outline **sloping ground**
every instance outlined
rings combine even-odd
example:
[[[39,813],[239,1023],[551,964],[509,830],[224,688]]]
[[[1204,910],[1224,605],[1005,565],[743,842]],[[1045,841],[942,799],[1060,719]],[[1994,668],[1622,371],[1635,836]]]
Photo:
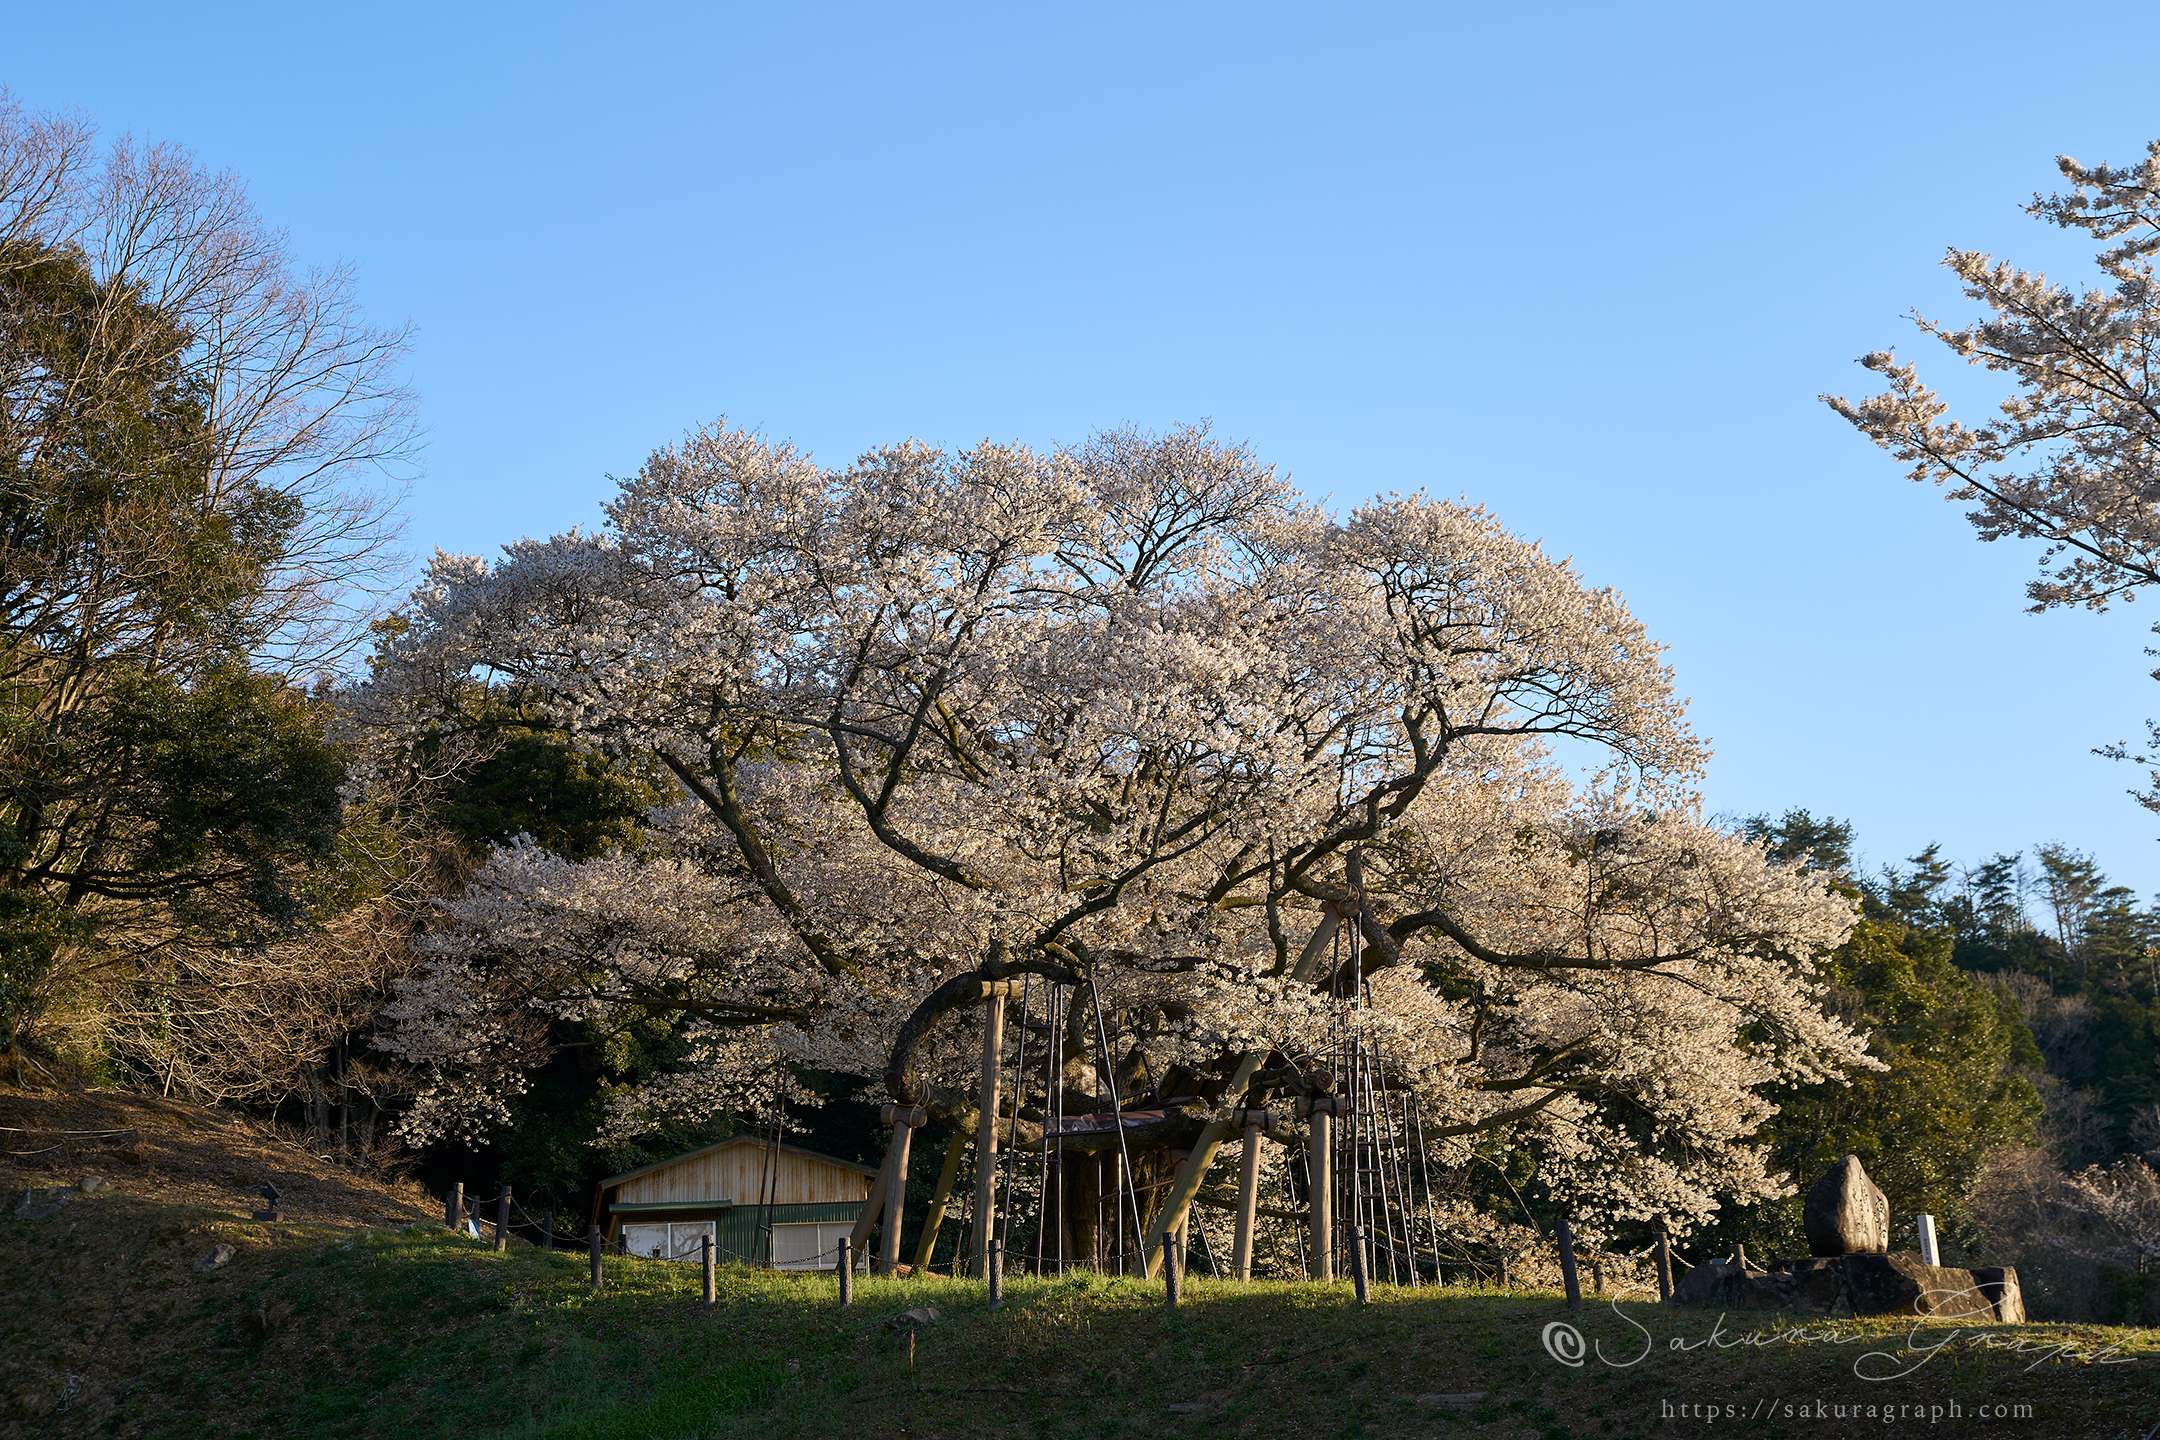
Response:
[[[418,1187],[351,1173],[262,1128],[215,1110],[113,1092],[30,1093],[0,1088],[0,1412],[5,1433],[42,1433],[47,1424],[87,1434],[108,1417],[148,1364],[200,1342],[175,1306],[217,1277],[198,1275],[192,1265],[218,1243],[232,1243],[243,1256],[278,1251],[290,1227],[238,1224],[258,1205],[265,1181],[280,1188],[282,1213],[350,1235],[440,1214]]]
[[[723,1270],[719,1305],[702,1308],[695,1267],[611,1258],[605,1292],[590,1292],[584,1257],[515,1245],[503,1256],[428,1222],[402,1232],[390,1223],[430,1212],[426,1198],[317,1173],[267,1139],[224,1128],[153,1131],[143,1123],[143,1164],[42,1219],[0,1220],[0,1350],[8,1399],[0,1435],[169,1437],[518,1436],[557,1440],[746,1436],[775,1440],[900,1436],[1359,1436],[1596,1437],[1741,1430],[1762,1437],[1925,1432],[2142,1439],[2160,1423],[2160,1334],[2082,1327],[1806,1321],[1800,1334],[1763,1315],[1733,1319],[1631,1303],[1570,1317],[1550,1295],[1383,1290],[1357,1308],[1346,1286],[1189,1282],[1185,1306],[1166,1314],[1159,1285],[1136,1281],[1011,1282],[1003,1311],[988,1311],[982,1286],[950,1281],[863,1281],[855,1310],[838,1309],[833,1278]],[[333,1217],[254,1225],[231,1197],[274,1159]],[[895,1329],[892,1316],[926,1305],[939,1319]],[[204,1271],[196,1263],[218,1243],[235,1249],[229,1262]]]
[[[263,1203],[259,1191],[266,1181],[279,1187],[283,1213],[298,1220],[360,1225],[399,1224],[440,1214],[440,1208],[413,1185],[352,1172],[322,1160],[270,1129],[218,1110],[116,1091],[26,1092],[0,1087],[0,1186],[11,1199],[25,1187],[74,1185],[88,1172],[116,1192],[244,1216]]]

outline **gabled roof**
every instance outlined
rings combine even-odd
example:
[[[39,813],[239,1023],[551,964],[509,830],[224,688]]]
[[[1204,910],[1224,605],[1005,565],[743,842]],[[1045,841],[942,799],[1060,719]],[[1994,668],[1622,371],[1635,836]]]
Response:
[[[713,1153],[732,1146],[753,1145],[763,1148],[771,1143],[761,1135],[748,1134],[737,1136],[619,1174],[604,1178],[599,1184],[603,1190],[698,1157]],[[783,1143],[777,1147],[782,1152],[798,1156],[827,1165],[874,1178],[880,1173],[877,1168],[865,1166]]]

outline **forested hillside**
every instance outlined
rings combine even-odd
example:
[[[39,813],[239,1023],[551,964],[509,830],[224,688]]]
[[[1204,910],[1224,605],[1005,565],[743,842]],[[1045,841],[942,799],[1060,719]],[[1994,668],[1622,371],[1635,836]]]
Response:
[[[2160,915],[2102,874],[2090,856],[2058,842],[1960,867],[1931,845],[1910,860],[1865,873],[1854,865],[1855,838],[1849,825],[1798,810],[1745,825],[1788,860],[1840,873],[1863,906],[1862,919],[1829,964],[1833,1008],[1870,1031],[1870,1052],[1888,1063],[1887,1071],[1779,1094],[1780,1112],[1763,1130],[1779,1165],[1803,1186],[1845,1152],[1857,1153],[1883,1187],[1910,1241],[1913,1213],[1934,1213],[1953,1251],[2019,1263],[2040,1303],[2058,1313],[2153,1323],[2160,1296],[2150,1272],[2160,1237],[2160,1198],[2151,1167],[2160,1163],[2160,997],[2154,986]],[[1712,1234],[1781,1252],[1800,1244],[1798,1196],[1771,1205],[1740,1208],[1721,1219]]]

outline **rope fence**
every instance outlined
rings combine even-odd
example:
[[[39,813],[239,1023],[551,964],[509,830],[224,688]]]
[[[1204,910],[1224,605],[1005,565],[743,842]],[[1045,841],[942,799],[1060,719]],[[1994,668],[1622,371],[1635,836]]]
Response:
[[[1444,1254],[1437,1243],[1423,1252],[1398,1245],[1394,1228],[1347,1223],[1341,1244],[1360,1304],[1372,1285],[1448,1284],[1449,1272],[1462,1284],[1509,1289],[1528,1280],[1521,1263],[1561,1256],[1560,1235],[1529,1251],[1518,1250],[1493,1257]],[[703,1265],[707,1305],[715,1302],[713,1270],[721,1264],[808,1274],[847,1268],[842,1278],[842,1304],[852,1303],[852,1273],[877,1269],[879,1253],[843,1239],[777,1263],[772,1259],[771,1224],[754,1227],[765,1245],[749,1252],[721,1244],[717,1229],[695,1234],[687,1247],[671,1234],[663,1243],[668,1251],[632,1248],[626,1230],[607,1236],[598,1225],[589,1225],[580,1247],[588,1251],[594,1291],[604,1289],[603,1258],[635,1258]],[[466,1192],[460,1183],[444,1194],[446,1225],[504,1249],[511,1232],[537,1233],[539,1247],[553,1251],[558,1235],[552,1208],[533,1214],[503,1185],[492,1198]],[[1605,1293],[1608,1269],[1630,1289],[1639,1278],[1633,1267],[1654,1255],[1663,1239],[1672,1268],[1659,1277],[1660,1299],[1667,1298],[1671,1275],[1694,1262],[1666,1237],[1627,1253],[1579,1243],[1568,1246],[1577,1265],[1587,1265],[1595,1293]],[[1058,1256],[1047,1266],[1022,1254],[1016,1271],[1062,1276],[1074,1270],[1123,1275],[1146,1274],[1141,1253],[1133,1246],[1115,1246],[1084,1260]],[[1208,1273],[1219,1280],[1224,1274],[1204,1225],[1192,1225],[1173,1252],[1173,1236],[1164,1236],[1166,1302],[1176,1305],[1176,1279],[1191,1267],[1195,1248]],[[942,1263],[934,1259],[939,1237],[933,1233],[926,1264],[895,1264],[895,1274],[963,1279],[975,1264],[959,1242]],[[1001,1236],[992,1240],[992,1282],[1016,1270]],[[1576,1303],[1575,1279],[1562,1260],[1571,1305]],[[970,1224],[969,1207],[956,1217],[963,1240]],[[1157,1186],[1128,1185],[1120,1201]],[[495,1211],[481,1231],[484,1205]],[[1132,1236],[1142,1228],[1134,1213]]]

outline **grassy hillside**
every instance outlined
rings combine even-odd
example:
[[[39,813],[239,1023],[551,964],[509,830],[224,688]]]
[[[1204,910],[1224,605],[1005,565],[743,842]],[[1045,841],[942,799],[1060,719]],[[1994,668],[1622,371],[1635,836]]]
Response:
[[[1570,1318],[1552,1295],[1462,1291],[1381,1292],[1361,1310],[1346,1286],[1190,1284],[1185,1307],[1166,1314],[1158,1285],[1135,1281],[1012,1282],[1004,1311],[988,1312],[981,1286],[940,1280],[863,1282],[855,1310],[838,1309],[834,1279],[723,1270],[719,1305],[702,1309],[694,1267],[611,1258],[605,1293],[590,1293],[583,1257],[515,1245],[506,1255],[423,1222],[403,1231],[379,1213],[256,1225],[186,1189],[174,1197],[135,1171],[39,1219],[10,1219],[22,1183],[53,1185],[53,1175],[0,1168],[8,1209],[0,1214],[0,1435],[169,1437],[284,1436],[759,1437],[1187,1435],[1593,1437],[1738,1430],[1751,1435],[1843,1435],[1885,1429],[2141,1438],[2160,1423],[2160,1334],[2090,1327],[1948,1327],[1919,1332],[1886,1321],[1827,1323],[1763,1344],[1703,1345],[1718,1317],[1633,1303],[1576,1317],[1582,1332],[1618,1362],[1656,1345],[1640,1363],[1563,1365],[1545,1347],[1546,1326]],[[344,1206],[426,1208],[423,1196],[383,1191]],[[940,1313],[910,1337],[885,1322],[919,1305]],[[1725,1341],[1784,1327],[1750,1316],[1722,1327]],[[230,1262],[206,1271],[197,1262],[217,1244],[234,1247]],[[1813,1413],[1836,1405],[1876,1407],[1857,1417]],[[1981,1417],[1994,1404],[2031,1406],[2023,1415]]]

